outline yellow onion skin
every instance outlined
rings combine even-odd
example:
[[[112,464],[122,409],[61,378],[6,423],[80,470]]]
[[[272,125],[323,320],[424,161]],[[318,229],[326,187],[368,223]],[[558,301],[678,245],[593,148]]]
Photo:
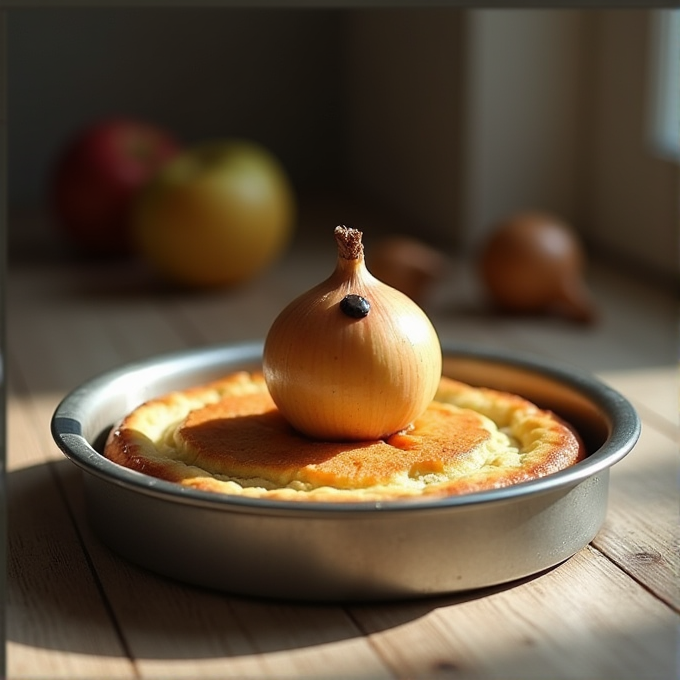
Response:
[[[312,438],[331,441],[380,439],[407,428],[423,413],[435,395],[441,377],[442,357],[438,336],[428,317],[410,298],[371,275],[365,268],[362,246],[359,256],[349,260],[340,253],[335,271],[329,278],[291,302],[275,320],[266,338],[263,359],[263,372],[270,394],[282,414],[295,429]],[[362,296],[371,303],[368,315],[362,318],[351,318],[341,311],[340,302],[349,294]]]

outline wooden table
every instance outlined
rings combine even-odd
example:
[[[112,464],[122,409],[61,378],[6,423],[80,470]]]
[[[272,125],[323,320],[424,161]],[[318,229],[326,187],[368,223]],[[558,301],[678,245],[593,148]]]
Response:
[[[321,253],[297,243],[277,265],[249,285],[231,291],[192,293],[160,287],[137,263],[84,263],[59,257],[12,263],[7,274],[6,354],[8,475],[7,676],[11,678],[283,678],[449,678],[666,680],[677,677],[678,585],[677,524],[678,434],[676,334],[676,305],[671,295],[602,267],[593,267],[588,275],[602,314],[595,326],[580,326],[558,319],[510,319],[492,315],[481,307],[469,266],[454,263],[427,308],[443,339],[536,352],[593,371],[633,401],[644,423],[641,439],[634,451],[613,469],[607,522],[591,545],[558,567],[522,582],[478,592],[411,601],[354,606],[307,605],[230,596],[183,585],[146,572],[113,555],[90,531],[78,470],[60,454],[49,433],[49,419],[59,399],[84,380],[119,364],[173,350],[262,337],[282,304],[328,275],[335,259],[331,244]]]

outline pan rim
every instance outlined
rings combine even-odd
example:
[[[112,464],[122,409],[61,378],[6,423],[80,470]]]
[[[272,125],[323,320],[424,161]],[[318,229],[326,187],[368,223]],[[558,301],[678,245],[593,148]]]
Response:
[[[606,470],[628,454],[636,444],[641,432],[640,419],[632,404],[618,392],[593,375],[571,365],[526,352],[479,347],[456,343],[441,343],[445,358],[458,357],[511,366],[538,373],[567,386],[588,399],[605,413],[609,421],[607,438],[599,448],[571,467],[545,477],[502,488],[448,497],[353,502],[287,501],[228,495],[188,488],[125,468],[109,460],[99,453],[83,434],[83,419],[88,413],[87,405],[117,382],[128,379],[133,375],[163,371],[166,367],[182,365],[187,374],[193,368],[206,368],[233,361],[257,363],[264,345],[260,339],[238,343],[209,345],[157,355],[108,370],[86,381],[65,395],[56,407],[50,423],[52,437],[64,455],[85,472],[107,482],[170,502],[210,508],[216,511],[303,516],[361,517],[388,514],[472,508],[481,505],[514,502],[541,494],[569,489]]]

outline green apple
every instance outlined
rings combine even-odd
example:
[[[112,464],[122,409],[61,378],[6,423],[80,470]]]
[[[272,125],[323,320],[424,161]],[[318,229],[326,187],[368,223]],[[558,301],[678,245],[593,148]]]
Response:
[[[296,206],[292,184],[283,166],[268,150],[253,142],[242,140],[218,140],[190,147],[163,168],[141,194],[135,204],[132,227],[133,239],[136,249],[164,278],[182,285],[194,287],[218,287],[242,283],[254,277],[268,266],[282,253],[293,232]]]

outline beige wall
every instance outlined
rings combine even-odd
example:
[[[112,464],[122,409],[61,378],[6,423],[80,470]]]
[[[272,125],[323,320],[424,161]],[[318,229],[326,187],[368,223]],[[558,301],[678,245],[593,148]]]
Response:
[[[466,16],[467,46],[465,71],[466,85],[464,98],[465,118],[465,188],[462,207],[463,246],[475,249],[498,220],[515,211],[534,208],[554,211],[573,221],[578,217],[577,179],[579,171],[582,52],[582,12],[555,10],[486,10],[469,12]]]
[[[355,11],[350,14],[343,48],[346,56],[346,139],[351,180],[358,190],[390,208],[395,215],[395,230],[409,230],[452,250],[459,227],[462,139],[460,130],[462,105],[461,71],[463,50],[462,13],[454,9],[424,9],[420,10],[375,10]]]
[[[354,13],[348,29],[348,126],[349,168],[360,187],[407,216],[415,231],[460,252],[474,254],[499,219],[517,210],[537,208],[554,212],[574,224],[591,248],[665,277],[678,277],[678,164],[653,155],[646,126],[650,80],[650,11],[533,10],[427,10]]]
[[[591,96],[593,114],[590,144],[584,155],[584,218],[589,239],[601,249],[664,275],[677,275],[679,262],[680,208],[680,164],[658,156],[651,143],[648,127],[651,72],[650,68],[654,55],[651,43],[651,13],[643,11],[609,11],[595,13],[591,19],[596,42]]]
[[[77,10],[10,12],[8,24],[9,198],[12,205],[41,201],[50,163],[66,134],[88,118],[116,110],[141,115],[171,127],[188,141],[233,133],[257,137],[278,152],[300,182],[330,189],[345,185],[397,217],[394,224],[456,252],[474,252],[498,218],[519,209],[536,207],[554,211],[573,222],[592,246],[670,277],[678,274],[678,164],[656,157],[647,143],[646,111],[649,82],[649,11],[640,10],[472,10],[412,7],[396,9],[349,9],[283,12],[238,10],[104,10],[94,13]]]
[[[341,124],[338,45],[344,23],[342,11],[307,11],[218,8],[70,8],[50,10],[9,11],[7,39],[11,190],[14,203],[31,204],[42,199],[50,165],[67,137],[91,120],[116,114],[140,117],[169,128],[186,144],[222,136],[253,136],[274,150],[301,181],[339,173],[336,159],[341,152],[337,130]]]
[[[497,220],[511,212],[526,208],[544,208],[577,222],[579,204],[578,187],[580,155],[583,52],[583,18],[581,12],[549,10],[496,10],[468,11],[442,10],[354,12],[349,25],[347,44],[348,139],[350,173],[361,189],[397,208],[417,232],[457,252],[474,253]]]

